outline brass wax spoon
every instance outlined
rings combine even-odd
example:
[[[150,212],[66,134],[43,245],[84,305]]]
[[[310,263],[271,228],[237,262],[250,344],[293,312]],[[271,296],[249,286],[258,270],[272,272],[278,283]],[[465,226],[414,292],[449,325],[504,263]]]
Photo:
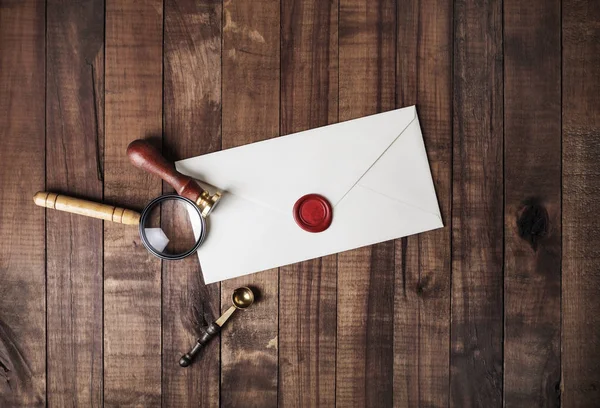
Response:
[[[233,305],[226,311],[214,322],[209,325],[203,335],[199,338],[193,348],[180,359],[179,363],[181,367],[185,367],[189,366],[194,358],[203,347],[214,337],[220,332],[222,327],[236,309],[245,309],[252,305],[254,301],[254,294],[250,288],[246,287],[242,287],[235,289],[232,295],[232,301]]]

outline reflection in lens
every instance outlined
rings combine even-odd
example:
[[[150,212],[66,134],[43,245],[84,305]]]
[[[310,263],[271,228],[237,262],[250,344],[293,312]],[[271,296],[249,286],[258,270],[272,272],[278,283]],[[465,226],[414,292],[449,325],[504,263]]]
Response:
[[[161,228],[145,228],[146,235],[147,239],[151,246],[155,248],[159,252],[163,252],[169,243],[169,239]]]
[[[177,196],[164,196],[146,209],[143,219],[143,229],[145,237],[145,243],[151,251],[159,256],[169,259],[176,259],[186,255],[195,248],[204,235],[204,222],[197,207],[190,201]]]

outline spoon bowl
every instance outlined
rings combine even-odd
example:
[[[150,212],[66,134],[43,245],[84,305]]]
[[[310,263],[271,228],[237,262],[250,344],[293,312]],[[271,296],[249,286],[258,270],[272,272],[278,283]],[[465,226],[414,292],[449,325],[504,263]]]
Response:
[[[242,287],[235,289],[232,295],[232,302],[234,306],[238,309],[245,309],[252,305],[255,299],[254,294],[250,288],[246,287]]]

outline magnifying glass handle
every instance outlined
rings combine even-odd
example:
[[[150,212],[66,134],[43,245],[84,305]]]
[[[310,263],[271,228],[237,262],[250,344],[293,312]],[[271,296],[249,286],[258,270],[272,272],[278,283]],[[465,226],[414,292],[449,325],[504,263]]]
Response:
[[[197,341],[193,348],[180,359],[179,363],[181,367],[188,367],[199,352],[207,343],[221,331],[221,327],[216,322],[212,322],[207,328],[205,332]]]
[[[140,214],[131,210],[81,199],[71,197],[48,192],[39,192],[34,195],[34,203],[39,206],[90,217],[130,225],[138,225],[140,220]]]
[[[220,197],[219,193],[212,196],[206,191],[192,178],[178,172],[172,162],[167,161],[161,153],[145,140],[139,139],[131,142],[127,149],[127,154],[133,165],[141,169],[159,177],[172,186],[178,194],[191,200],[197,204],[201,209],[204,217],[208,215]]]

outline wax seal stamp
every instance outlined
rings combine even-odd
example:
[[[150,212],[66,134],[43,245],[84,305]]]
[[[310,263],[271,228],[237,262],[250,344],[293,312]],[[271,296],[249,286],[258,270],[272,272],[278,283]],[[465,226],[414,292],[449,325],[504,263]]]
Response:
[[[332,221],[332,206],[326,198],[317,194],[309,194],[298,199],[293,208],[293,215],[296,222],[299,227],[306,231],[314,233],[325,231],[330,225]]]

